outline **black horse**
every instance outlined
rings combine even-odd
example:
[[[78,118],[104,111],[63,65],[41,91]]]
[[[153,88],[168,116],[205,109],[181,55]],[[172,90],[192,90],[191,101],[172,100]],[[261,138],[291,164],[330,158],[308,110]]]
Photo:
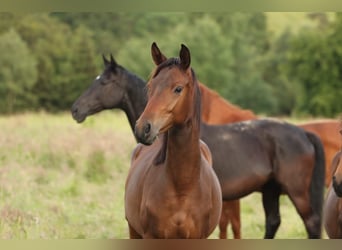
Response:
[[[231,200],[243,197],[255,191],[261,192],[266,219],[266,225],[265,238],[273,238],[280,224],[279,203],[279,196],[286,193],[295,206],[305,225],[309,238],[319,238],[321,234],[323,197],[325,168],[323,147],[318,137],[295,126],[288,123],[265,119],[217,126],[202,124],[201,131],[201,138],[209,147],[212,153],[214,169],[220,181],[223,200]],[[75,121],[82,122],[87,116],[105,109],[118,108],[124,110],[134,131],[135,122],[143,111],[147,101],[145,86],[145,82],[116,63],[112,56],[110,62],[104,57],[105,70],[81,96],[74,102],[71,111]]]

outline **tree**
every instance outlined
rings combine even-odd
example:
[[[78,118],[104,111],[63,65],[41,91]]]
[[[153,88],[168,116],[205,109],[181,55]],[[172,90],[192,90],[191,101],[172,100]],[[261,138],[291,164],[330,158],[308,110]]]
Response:
[[[338,15],[335,21],[325,28],[319,27],[319,33],[316,29],[304,30],[292,39],[291,46],[288,55],[288,62],[286,66],[287,73],[290,78],[301,83],[304,89],[304,94],[299,104],[299,110],[315,116],[334,116],[341,112],[340,108],[342,105],[342,69],[342,64],[340,59],[342,56],[341,44],[342,40],[341,30],[342,24],[342,18]]]
[[[34,103],[35,99],[32,93],[32,88],[37,78],[36,61],[26,44],[14,29],[12,29],[0,36],[0,84],[0,112],[5,113],[10,113],[29,108]]]
[[[73,102],[86,86],[88,86],[100,69],[99,61],[96,57],[96,50],[94,40],[94,33],[85,26],[77,26],[73,31],[71,27],[55,18],[43,13],[44,14],[33,14],[24,17],[17,27],[20,33],[28,44],[36,57],[37,61],[37,67],[39,74],[33,90],[38,100],[38,106],[35,108],[51,111],[55,111],[69,109]]]
[[[303,94],[302,89],[296,80],[289,81],[287,74],[284,71],[284,66],[287,62],[287,55],[290,44],[291,34],[289,30],[285,30],[283,33],[272,42],[269,50],[263,59],[265,66],[263,76],[264,80],[272,87],[272,95],[277,101],[274,106],[272,114],[281,115],[285,115],[289,116],[295,112],[296,107]]]
[[[234,13],[230,14],[224,13],[213,13],[210,15],[217,20],[221,27],[223,36],[232,39],[231,46],[224,48],[231,51],[231,56],[232,64],[230,70],[233,74],[231,79],[226,80],[231,81],[229,85],[232,86],[225,92],[221,92],[227,99],[246,108],[252,109],[256,112],[270,113],[274,113],[274,109],[277,101],[272,94],[272,85],[268,84],[263,77],[264,67],[263,59],[269,47],[269,40],[266,23],[266,16],[262,13]]]

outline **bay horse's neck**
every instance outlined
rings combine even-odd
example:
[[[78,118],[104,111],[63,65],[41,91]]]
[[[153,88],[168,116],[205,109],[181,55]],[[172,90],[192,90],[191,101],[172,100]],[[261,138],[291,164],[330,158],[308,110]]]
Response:
[[[135,123],[144,110],[147,103],[146,85],[144,81],[135,75],[130,73],[124,69],[122,73],[125,81],[126,82],[124,92],[125,92],[124,97],[121,104],[121,109],[125,112],[132,130],[134,132]]]
[[[195,87],[193,113],[189,115],[190,119],[184,123],[184,124],[172,127],[165,135],[164,142],[167,143],[166,148],[166,154],[165,163],[167,167],[167,172],[170,176],[176,188],[180,192],[185,191],[192,186],[193,183],[197,181],[199,177],[201,161],[200,140],[200,95],[198,89]]]

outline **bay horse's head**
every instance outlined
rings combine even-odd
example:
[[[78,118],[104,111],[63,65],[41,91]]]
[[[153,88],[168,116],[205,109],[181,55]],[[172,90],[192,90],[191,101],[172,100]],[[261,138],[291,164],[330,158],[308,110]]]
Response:
[[[73,117],[76,121],[80,123],[84,121],[87,116],[94,114],[103,110],[112,108],[119,104],[122,99],[124,95],[124,89],[123,85],[125,84],[120,73],[120,66],[117,64],[112,55],[110,55],[110,61],[103,55],[103,59],[105,68],[103,72],[99,75],[96,78],[88,89],[76,100],[72,106],[71,111]]]
[[[332,169],[333,173],[332,184],[336,194],[340,197],[342,197],[342,148],[335,156],[332,162]],[[342,136],[342,130],[341,128],[340,133]]]
[[[159,134],[162,134],[172,127],[184,124],[194,113],[194,94],[198,88],[196,80],[190,65],[190,51],[186,46],[182,44],[179,54],[179,58],[171,58],[167,59],[161,52],[155,43],[152,43],[151,52],[153,60],[158,67],[152,72],[151,77],[147,85],[148,89],[148,102],[144,111],[136,122],[135,133],[138,141],[146,145],[151,145]]]

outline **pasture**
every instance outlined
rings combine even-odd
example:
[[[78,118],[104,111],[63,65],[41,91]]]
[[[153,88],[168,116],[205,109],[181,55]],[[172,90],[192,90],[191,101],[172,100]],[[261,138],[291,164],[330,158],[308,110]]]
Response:
[[[124,185],[130,163],[130,158],[132,150],[136,144],[124,113],[117,111],[108,111],[89,117],[83,124],[77,124],[68,112],[59,114],[31,113],[0,117],[0,237],[4,239],[55,239],[84,238],[109,239],[128,238],[128,229],[124,214]],[[264,231],[264,215],[259,192],[241,199],[242,238],[253,239],[259,239],[263,237]],[[288,198],[281,195],[281,206],[280,210],[282,222],[275,238],[306,238],[306,233],[302,222]],[[209,238],[218,238],[218,229]],[[230,239],[233,234],[229,231]]]

